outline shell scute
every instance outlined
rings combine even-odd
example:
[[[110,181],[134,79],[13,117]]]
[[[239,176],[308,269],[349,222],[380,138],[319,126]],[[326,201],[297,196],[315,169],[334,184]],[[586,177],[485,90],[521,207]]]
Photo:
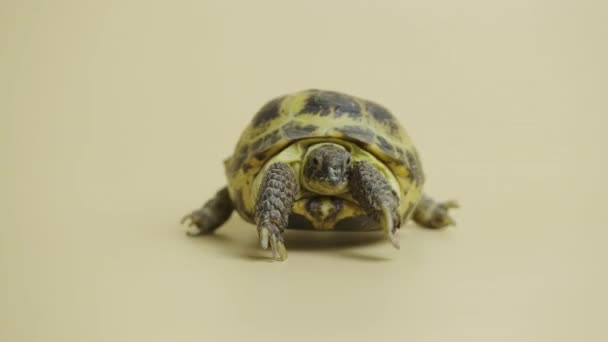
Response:
[[[358,126],[350,125],[335,128],[335,131],[341,133],[344,138],[349,139],[353,139],[366,144],[372,144],[376,135],[371,129],[363,126],[357,125]]]
[[[296,139],[300,139],[314,136],[314,133],[319,127],[313,124],[307,124],[307,125],[295,122],[289,122],[282,126],[282,129],[284,136],[287,140]]]
[[[274,99],[267,103],[257,112],[252,121],[252,127],[258,127],[262,125],[279,117],[280,115],[280,107],[282,99],[281,97]]]
[[[395,117],[383,106],[371,101],[366,101],[366,109],[370,116],[374,120],[388,128],[390,134],[393,135],[397,134],[399,130],[399,124]]]
[[[345,94],[332,91],[314,91],[305,102],[304,106],[297,115],[311,115],[328,116],[333,113],[337,118],[343,115],[347,115],[351,117],[358,117],[361,115],[360,110],[360,106],[354,98]]]

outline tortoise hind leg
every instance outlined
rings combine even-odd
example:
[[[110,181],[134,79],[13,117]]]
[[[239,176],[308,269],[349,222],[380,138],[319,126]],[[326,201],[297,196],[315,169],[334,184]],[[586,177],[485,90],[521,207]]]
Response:
[[[195,236],[203,234],[211,233],[217,229],[229,219],[234,209],[227,187],[224,187],[219,191],[199,209],[183,217],[181,221],[182,224],[188,222],[188,226],[197,228],[197,232],[188,232],[187,234],[191,236]]]
[[[427,196],[428,195],[424,195],[415,210],[412,219],[419,225],[426,228],[431,228],[435,229],[439,228],[443,228],[450,225],[455,225],[455,221],[449,216],[449,209],[458,208],[459,204],[455,201],[438,202]]]

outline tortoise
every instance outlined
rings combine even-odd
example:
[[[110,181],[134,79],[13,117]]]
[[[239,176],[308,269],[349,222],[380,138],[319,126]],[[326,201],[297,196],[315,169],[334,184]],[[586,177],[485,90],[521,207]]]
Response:
[[[213,232],[228,220],[235,209],[245,221],[256,224],[261,248],[271,247],[274,259],[285,260],[287,256],[283,235],[284,229],[337,230],[365,231],[382,230],[394,247],[399,248],[397,229],[410,218],[425,228],[441,228],[455,223],[447,211],[458,206],[455,201],[438,202],[422,193],[425,178],[417,151],[405,130],[393,115],[384,107],[374,102],[339,92],[311,89],[280,96],[266,103],[257,113],[242,134],[231,157],[224,162],[228,183],[200,208],[185,216],[181,223],[186,222],[196,229],[189,235],[199,235]]]

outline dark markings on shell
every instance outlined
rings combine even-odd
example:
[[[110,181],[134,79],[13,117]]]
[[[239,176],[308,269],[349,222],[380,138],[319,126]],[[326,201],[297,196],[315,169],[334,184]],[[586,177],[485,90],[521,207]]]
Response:
[[[308,200],[305,206],[306,211],[316,220],[320,222],[323,221],[330,221],[334,220],[337,215],[342,211],[344,207],[344,203],[343,199],[335,197],[330,199],[326,197],[319,197],[315,198],[312,198]],[[325,215],[322,210],[324,205],[329,205],[328,211]]]
[[[294,122],[290,122],[282,126],[282,130],[284,134],[287,139],[299,139],[313,136],[313,132],[319,127],[315,125],[301,125]]]
[[[377,138],[379,145],[384,152],[390,155],[392,155],[393,154],[395,149],[394,146],[383,137],[379,135],[378,134]]]
[[[335,128],[336,131],[345,135],[346,136],[365,143],[370,144],[374,142],[375,134],[372,130],[366,127],[360,126],[343,126]]]
[[[266,153],[262,152],[258,152],[260,153],[256,153],[254,156],[257,160],[261,161],[265,159],[266,157]]]
[[[288,226],[287,227],[291,229],[295,229],[310,230],[314,229],[314,227],[312,223],[305,217],[301,215],[292,213],[289,218]]]
[[[348,115],[351,117],[356,118],[361,116],[361,112],[359,104],[350,96],[336,92],[330,91],[315,91],[310,95],[301,111],[296,115],[309,114],[313,114],[321,116],[328,116],[333,111],[336,117],[340,117],[343,115]]]
[[[283,97],[278,98],[274,99],[264,105],[255,116],[253,119],[252,124],[254,127],[258,127],[262,125],[267,122],[279,117],[280,113],[280,107]]]
[[[407,162],[405,153],[401,147],[397,146],[396,148],[396,152],[400,163],[404,165],[406,165]]]
[[[365,231],[376,230],[380,229],[379,223],[369,216],[363,215],[358,215],[360,216],[348,217],[343,219],[336,223],[335,230],[342,231]]]
[[[390,130],[392,134],[396,134],[398,131],[398,124],[396,120],[392,114],[388,110],[382,106],[369,100],[366,104],[366,108],[371,117],[377,121],[387,126]]]
[[[330,211],[326,219],[330,221],[334,219],[343,209],[344,208],[344,204],[343,199],[339,198],[335,197],[337,198],[333,198],[331,202],[332,206]]]
[[[241,169],[248,156],[248,147],[249,146],[245,145],[240,148],[236,154],[235,158],[232,165],[232,172],[236,172],[240,169]]]
[[[352,97],[342,94],[332,93],[336,95],[333,97],[334,105],[334,113],[336,117],[340,117],[344,115],[347,115],[352,118],[361,118],[361,110],[359,105]]]
[[[424,176],[419,162],[417,157],[410,151],[407,151],[406,154],[407,161],[409,170],[411,175],[412,175],[413,179],[416,183],[421,184],[424,182]]]
[[[277,142],[281,139],[281,136],[279,130],[275,130],[260,138],[253,143],[252,148],[254,153],[264,152],[265,150]]]
[[[316,198],[313,198],[308,200],[305,206],[306,211],[313,217],[320,222],[322,218],[322,214],[321,205],[322,203],[320,199]]]
[[[242,167],[243,172],[246,173],[251,169],[254,167],[248,163],[245,163]]]

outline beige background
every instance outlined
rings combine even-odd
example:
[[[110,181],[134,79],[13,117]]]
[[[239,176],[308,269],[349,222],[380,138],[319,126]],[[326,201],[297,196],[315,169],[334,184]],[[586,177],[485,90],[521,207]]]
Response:
[[[608,11],[604,1],[298,1],[165,1],[5,1],[0,2],[0,341],[305,341],[324,340],[355,341],[607,341],[606,173],[608,61]],[[177,220],[199,205],[225,183],[221,161],[229,155],[242,128],[263,103],[276,95],[312,87],[338,90],[376,100],[394,110],[419,146],[428,178],[427,191],[440,198],[457,198],[464,206],[454,215],[460,225],[447,231],[426,231],[410,225],[401,232],[402,250],[397,252],[375,234],[286,233],[290,259],[285,263],[271,263],[257,247],[255,229],[236,216],[214,236],[189,240]]]

